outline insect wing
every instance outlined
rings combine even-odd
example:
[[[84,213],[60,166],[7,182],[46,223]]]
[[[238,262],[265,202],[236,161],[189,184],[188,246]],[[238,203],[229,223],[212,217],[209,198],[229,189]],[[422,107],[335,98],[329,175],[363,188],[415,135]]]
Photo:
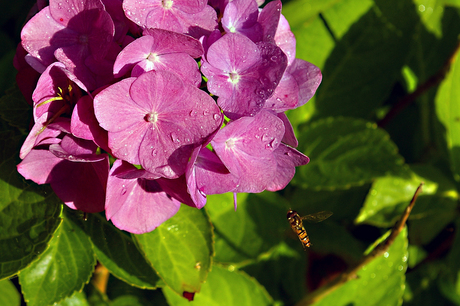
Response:
[[[321,211],[319,212],[301,217],[302,220],[306,220],[307,222],[314,223],[320,222],[330,217],[333,213],[329,211]]]

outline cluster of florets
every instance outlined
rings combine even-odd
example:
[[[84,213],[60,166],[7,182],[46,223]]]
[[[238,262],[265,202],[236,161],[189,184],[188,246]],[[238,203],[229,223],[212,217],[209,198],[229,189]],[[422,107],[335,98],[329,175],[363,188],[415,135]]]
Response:
[[[15,62],[18,72],[18,84],[33,106],[34,125],[21,149],[18,170],[24,177],[40,184],[49,183],[57,195],[71,208],[91,213],[105,210],[108,218],[119,228],[134,233],[145,233],[154,229],[177,212],[181,203],[199,208],[205,205],[207,195],[229,192],[240,193],[257,193],[265,190],[276,191],[284,188],[293,177],[296,166],[307,164],[310,159],[295,149],[297,142],[285,111],[301,106],[312,97],[322,78],[318,67],[295,57],[295,39],[286,20],[281,14],[281,1],[272,1],[260,10],[261,0],[198,0],[194,1],[146,0],[50,0],[49,6],[37,4],[36,13],[23,28]]]

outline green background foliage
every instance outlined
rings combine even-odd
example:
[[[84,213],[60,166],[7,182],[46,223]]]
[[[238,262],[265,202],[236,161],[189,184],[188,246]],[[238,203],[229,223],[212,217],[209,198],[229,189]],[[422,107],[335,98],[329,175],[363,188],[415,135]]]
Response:
[[[294,179],[282,192],[238,195],[238,209],[234,211],[232,194],[209,196],[206,208],[198,210],[183,205],[177,215],[149,234],[134,235],[118,230],[100,214],[91,214],[85,221],[82,214],[64,207],[48,186],[38,186],[22,178],[16,171],[19,149],[28,131],[32,111],[15,85],[15,72],[12,63],[21,28],[33,1],[19,0],[0,4],[0,94],[0,305],[7,305],[135,305],[303,305],[307,298],[343,272],[356,266],[370,248],[380,241],[403,213],[420,182],[426,183],[405,227],[387,251],[359,270],[358,276],[316,301],[315,305],[460,305],[460,239],[459,231],[460,149],[460,60],[451,54],[458,48],[460,31],[460,0],[284,0],[282,12],[290,23],[297,40],[297,56],[322,68],[323,80],[315,96],[304,107],[287,112],[299,140],[298,149],[311,158],[310,164],[297,169]],[[333,212],[333,216],[321,223],[305,225],[313,245],[305,252],[286,219],[287,209],[293,209],[304,215],[324,210]],[[108,279],[104,288],[99,287],[101,270]],[[194,301],[190,304],[184,297],[195,292]],[[398,108],[402,101],[407,101],[406,107]]]

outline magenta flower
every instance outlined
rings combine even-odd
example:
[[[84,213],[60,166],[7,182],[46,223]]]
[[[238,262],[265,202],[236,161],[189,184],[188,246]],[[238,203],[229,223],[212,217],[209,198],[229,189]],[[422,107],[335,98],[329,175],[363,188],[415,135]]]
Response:
[[[261,42],[257,44],[253,43],[249,38],[240,34],[226,34],[210,46],[206,56],[206,62],[202,63],[201,71],[208,79],[208,88],[211,93],[218,96],[218,104],[223,110],[226,116],[232,119],[236,119],[242,116],[252,116],[262,109],[266,100],[272,95],[280,80],[283,74],[287,64],[287,59],[281,49],[270,43]]]
[[[136,234],[140,234],[152,231],[162,223],[176,214],[180,207],[181,202],[171,197],[163,188],[161,184],[161,180],[156,180],[142,177],[144,171],[136,169],[135,167],[121,160],[116,160],[111,169],[108,180],[107,195],[105,207],[107,219],[112,221],[114,225],[120,229],[128,231]],[[129,178],[122,177],[129,174]]]
[[[284,123],[275,115],[265,110],[263,110],[253,117],[243,117],[228,124],[216,134],[211,143],[217,154],[222,162],[230,172],[239,178],[238,187],[233,191],[238,192],[250,192],[255,193],[262,192],[274,179],[277,167],[277,160],[273,154],[280,144],[284,134]]]
[[[314,65],[301,59],[294,59],[293,63],[287,68],[279,85],[275,90],[274,94],[266,101],[265,108],[270,109],[276,112],[283,112],[290,109],[294,109],[303,105],[311,99],[321,83],[322,77],[320,69]]]
[[[46,67],[57,59],[65,65],[67,69],[85,84],[88,88],[93,89],[101,85],[101,82],[112,75],[111,68],[108,72],[106,67],[100,66],[96,68],[87,66],[87,60],[103,61],[109,50],[107,46],[112,44],[114,32],[114,24],[109,14],[104,10],[104,6],[100,0],[70,1],[61,2],[56,0],[50,0],[50,6],[42,10],[25,25],[21,33],[22,44],[27,52]]]
[[[212,98],[204,92],[193,86],[185,84],[174,74],[164,71],[151,71],[143,74],[138,78],[131,78],[125,79],[109,87],[98,94],[95,98],[94,105],[96,117],[103,128],[108,131],[109,146],[115,156],[133,164],[140,164],[143,168],[159,177],[177,178],[185,172],[186,165],[193,149],[202,143],[206,137],[220,127],[222,120],[222,114]]]
[[[128,18],[143,28],[158,28],[181,33],[187,34],[193,37],[198,38],[209,33],[217,28],[217,13],[208,5],[206,0],[198,0],[194,1],[182,0],[124,0],[123,7]]]
[[[18,166],[18,172],[26,178],[31,180],[38,184],[42,184],[49,183],[58,197],[70,208],[92,213],[103,211],[105,199],[105,192],[109,167],[109,160],[107,154],[96,154],[97,147],[93,142],[76,138],[62,131],[68,129],[68,122],[62,122],[50,124],[34,149],[29,152]],[[58,134],[63,138],[50,137]]]
[[[244,35],[251,39],[252,41],[257,42],[261,40],[263,32],[262,27],[257,21],[259,13],[258,8],[257,2],[254,0],[234,0],[226,5],[221,22],[224,29],[227,33],[239,33]]]
[[[200,57],[203,53],[203,48],[198,40],[186,35],[159,29],[144,30],[144,36],[137,39],[123,49],[119,54],[114,65],[114,74],[118,77],[125,75],[132,68],[131,76],[136,77],[147,71],[156,70],[163,70],[175,73],[185,82],[197,86],[201,83],[201,75],[199,71],[197,62],[193,59]]]
[[[43,8],[24,25],[21,35],[23,48],[18,48],[15,60],[21,89],[34,106],[34,124],[20,151],[21,162],[17,168],[24,177],[40,184],[49,183],[58,196],[71,208],[89,212],[106,211],[106,217],[118,228],[137,234],[149,232],[174,215],[182,203],[197,208],[205,207],[207,195],[233,192],[236,206],[236,193],[243,192],[277,191],[285,187],[294,175],[296,167],[308,163],[308,157],[294,149],[298,144],[293,128],[284,112],[305,104],[314,94],[321,81],[321,73],[317,67],[295,57],[295,39],[286,20],[281,14],[281,0],[272,1],[259,10],[263,0],[122,0],[50,0],[50,5]],[[109,155],[116,160],[110,170]]]
[[[238,177],[231,173],[229,171],[215,153],[205,147],[199,146],[193,152],[186,170],[187,190],[191,197],[197,208],[202,208],[206,203],[206,195],[219,194],[229,192],[233,190],[237,187],[239,181]]]

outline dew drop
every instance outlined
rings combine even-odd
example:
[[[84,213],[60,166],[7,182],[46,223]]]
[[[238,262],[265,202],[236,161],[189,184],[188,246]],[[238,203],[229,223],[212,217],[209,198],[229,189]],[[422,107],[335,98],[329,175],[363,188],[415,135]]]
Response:
[[[273,137],[268,136],[270,135],[264,134],[262,137],[262,141],[264,142],[269,141],[273,139]]]
[[[171,140],[175,143],[179,143],[180,141],[176,134],[174,132],[170,134]]]
[[[189,115],[192,117],[196,117],[197,115],[197,111],[195,110],[191,110],[193,111],[190,111]]]
[[[278,61],[278,57],[274,55],[274,57],[273,55],[270,59],[274,62],[277,62]]]
[[[214,120],[219,120],[221,116],[219,115],[221,114],[217,113],[213,115]]]

